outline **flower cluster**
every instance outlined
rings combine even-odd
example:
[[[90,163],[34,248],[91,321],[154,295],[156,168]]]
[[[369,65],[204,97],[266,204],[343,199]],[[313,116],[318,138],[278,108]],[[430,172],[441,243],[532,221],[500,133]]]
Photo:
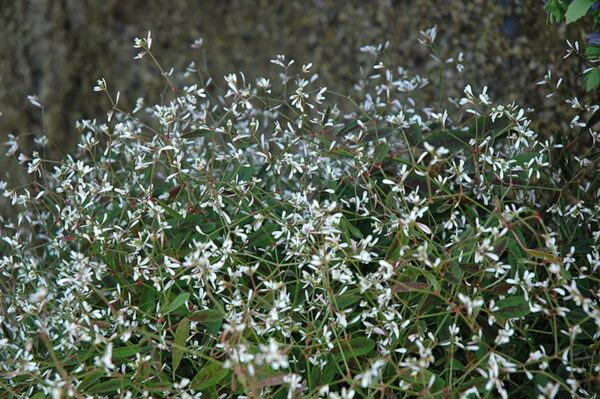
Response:
[[[0,265],[0,388],[16,397],[234,397],[449,397],[590,395],[598,388],[600,323],[599,280],[600,254],[598,153],[592,145],[580,154],[531,130],[528,109],[512,104],[495,104],[484,90],[465,87],[464,96],[435,106],[421,102],[420,92],[432,89],[429,80],[377,60],[366,79],[356,84],[351,96],[341,96],[319,85],[310,64],[299,67],[282,55],[272,61],[280,71],[279,83],[260,78],[254,83],[241,74],[226,75],[222,86],[198,72],[177,78],[163,72],[167,87],[179,87],[159,105],[146,106],[141,98],[133,111],[121,109],[102,78],[95,89],[111,100],[112,110],[106,121],[80,121],[81,141],[76,152],[59,164],[48,163],[37,153],[24,163],[35,182],[19,189],[0,188],[21,212],[16,219],[3,224]],[[151,52],[151,34],[134,44],[163,71]],[[430,46],[436,35],[435,29],[423,33],[422,42]],[[20,152],[15,139],[10,141],[7,152],[14,157]],[[378,56],[388,45],[365,49]]]

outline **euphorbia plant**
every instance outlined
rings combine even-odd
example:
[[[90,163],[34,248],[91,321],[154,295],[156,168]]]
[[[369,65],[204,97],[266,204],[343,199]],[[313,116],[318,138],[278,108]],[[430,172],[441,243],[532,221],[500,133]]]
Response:
[[[0,385],[8,397],[176,396],[181,397],[446,397],[591,395],[597,388],[600,309],[598,301],[600,252],[597,150],[560,155],[560,145],[542,139],[530,128],[529,111],[515,104],[495,104],[483,90],[466,87],[462,98],[427,105],[419,93],[429,89],[429,80],[385,63],[385,46],[364,47],[378,57],[366,78],[344,96],[321,87],[309,64],[299,67],[282,55],[272,60],[282,79],[249,81],[243,74],[230,74],[217,83],[196,71],[185,79],[166,72],[152,55],[150,35],[135,44],[158,67],[173,95],[159,104],[123,110],[103,79],[96,88],[111,100],[106,121],[80,121],[81,141],[76,152],[55,166],[38,156],[25,166],[40,177],[33,186],[3,190],[22,214],[13,222],[4,224],[1,262]]]

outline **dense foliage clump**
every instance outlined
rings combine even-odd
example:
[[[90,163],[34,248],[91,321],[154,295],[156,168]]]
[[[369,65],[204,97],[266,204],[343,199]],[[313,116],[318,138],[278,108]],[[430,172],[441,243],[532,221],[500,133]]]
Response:
[[[36,180],[28,187],[3,189],[21,213],[16,220],[2,227],[0,327],[0,387],[7,397],[278,397],[521,397],[590,396],[598,391],[600,319],[599,289],[600,243],[597,133],[577,118],[570,122],[574,130],[553,141],[530,130],[530,110],[514,104],[494,104],[484,89],[465,88],[464,97],[423,104],[420,93],[442,85],[385,63],[385,45],[363,47],[375,60],[347,97],[321,87],[309,64],[300,67],[281,55],[272,60],[282,80],[248,82],[242,73],[225,76],[225,90],[195,69],[186,71],[191,83],[181,88],[152,55],[150,35],[135,42],[140,57],[150,58],[160,69],[169,89],[163,103],[124,111],[103,78],[96,87],[112,104],[106,121],[81,121],[82,139],[76,154],[52,165],[39,154],[19,157]],[[569,98],[574,109],[583,114],[597,109]],[[431,48],[436,32],[434,28],[422,34],[422,43]],[[19,145],[11,141],[7,152],[16,156]],[[458,63],[435,56],[439,62],[462,68]],[[580,139],[594,144],[582,148]]]

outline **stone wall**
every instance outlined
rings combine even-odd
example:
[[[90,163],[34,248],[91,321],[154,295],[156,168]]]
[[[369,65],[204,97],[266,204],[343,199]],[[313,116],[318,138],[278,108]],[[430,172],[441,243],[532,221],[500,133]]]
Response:
[[[216,77],[240,70],[250,77],[268,75],[273,69],[268,60],[276,54],[285,54],[302,62],[312,61],[328,87],[346,93],[358,71],[359,47],[391,40],[390,58],[399,65],[425,73],[432,65],[426,51],[417,42],[418,31],[438,24],[438,41],[443,55],[454,56],[461,50],[465,55],[465,71],[460,75],[450,73],[447,78],[449,93],[457,93],[468,80],[476,87],[487,84],[494,99],[505,101],[515,100],[541,110],[537,119],[543,128],[559,130],[566,120],[557,104],[544,98],[545,93],[535,85],[550,66],[559,65],[564,52],[565,28],[547,25],[542,4],[539,0],[348,0],[309,0],[305,1],[255,0],[156,1],[134,0],[10,0],[0,10],[0,97],[0,142],[10,132],[20,135],[23,143],[30,144],[33,136],[44,129],[52,141],[47,157],[56,158],[73,146],[77,139],[74,123],[81,118],[102,117],[108,106],[106,100],[92,91],[96,78],[104,76],[112,90],[121,90],[123,104],[132,104],[138,96],[146,96],[149,101],[159,100],[164,84],[149,61],[133,61],[132,39],[151,29],[154,37],[153,49],[164,64],[181,71],[193,60],[201,61],[200,52],[190,49],[190,44],[198,37],[204,38],[207,69]],[[21,178],[8,163],[1,151],[0,165],[13,182]],[[30,94],[38,95],[45,107],[43,121],[40,111],[25,99]],[[562,68],[582,69],[580,65],[562,63]],[[582,32],[568,32],[571,38],[581,37]],[[570,78],[575,81],[576,73],[570,73]]]

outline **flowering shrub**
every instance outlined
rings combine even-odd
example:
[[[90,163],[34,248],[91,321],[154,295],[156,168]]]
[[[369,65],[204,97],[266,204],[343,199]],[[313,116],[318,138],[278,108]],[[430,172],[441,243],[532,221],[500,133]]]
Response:
[[[149,37],[135,40],[139,58],[150,58],[159,67],[173,98],[149,107],[140,99],[132,111],[119,108],[119,98],[101,78],[94,90],[106,95],[112,105],[105,122],[83,121],[78,124],[82,137],[76,153],[55,165],[38,155],[20,157],[34,179],[30,186],[3,190],[22,213],[2,228],[0,350],[1,387],[9,397],[236,397],[509,397],[589,396],[598,390],[600,317],[598,269],[600,265],[598,152],[593,145],[577,154],[567,132],[560,142],[541,138],[529,128],[529,110],[514,104],[494,104],[485,92],[466,87],[463,96],[433,105],[420,103],[420,92],[431,89],[430,80],[384,64],[385,45],[364,47],[377,60],[347,98],[319,86],[309,64],[299,67],[282,55],[272,60],[282,79],[275,83],[263,78],[250,83],[242,73],[225,76],[225,90],[190,66],[186,75],[194,81],[179,89],[177,80],[154,58]],[[432,47],[436,30],[425,31],[421,42]],[[8,152],[16,156],[19,146],[11,141]]]

